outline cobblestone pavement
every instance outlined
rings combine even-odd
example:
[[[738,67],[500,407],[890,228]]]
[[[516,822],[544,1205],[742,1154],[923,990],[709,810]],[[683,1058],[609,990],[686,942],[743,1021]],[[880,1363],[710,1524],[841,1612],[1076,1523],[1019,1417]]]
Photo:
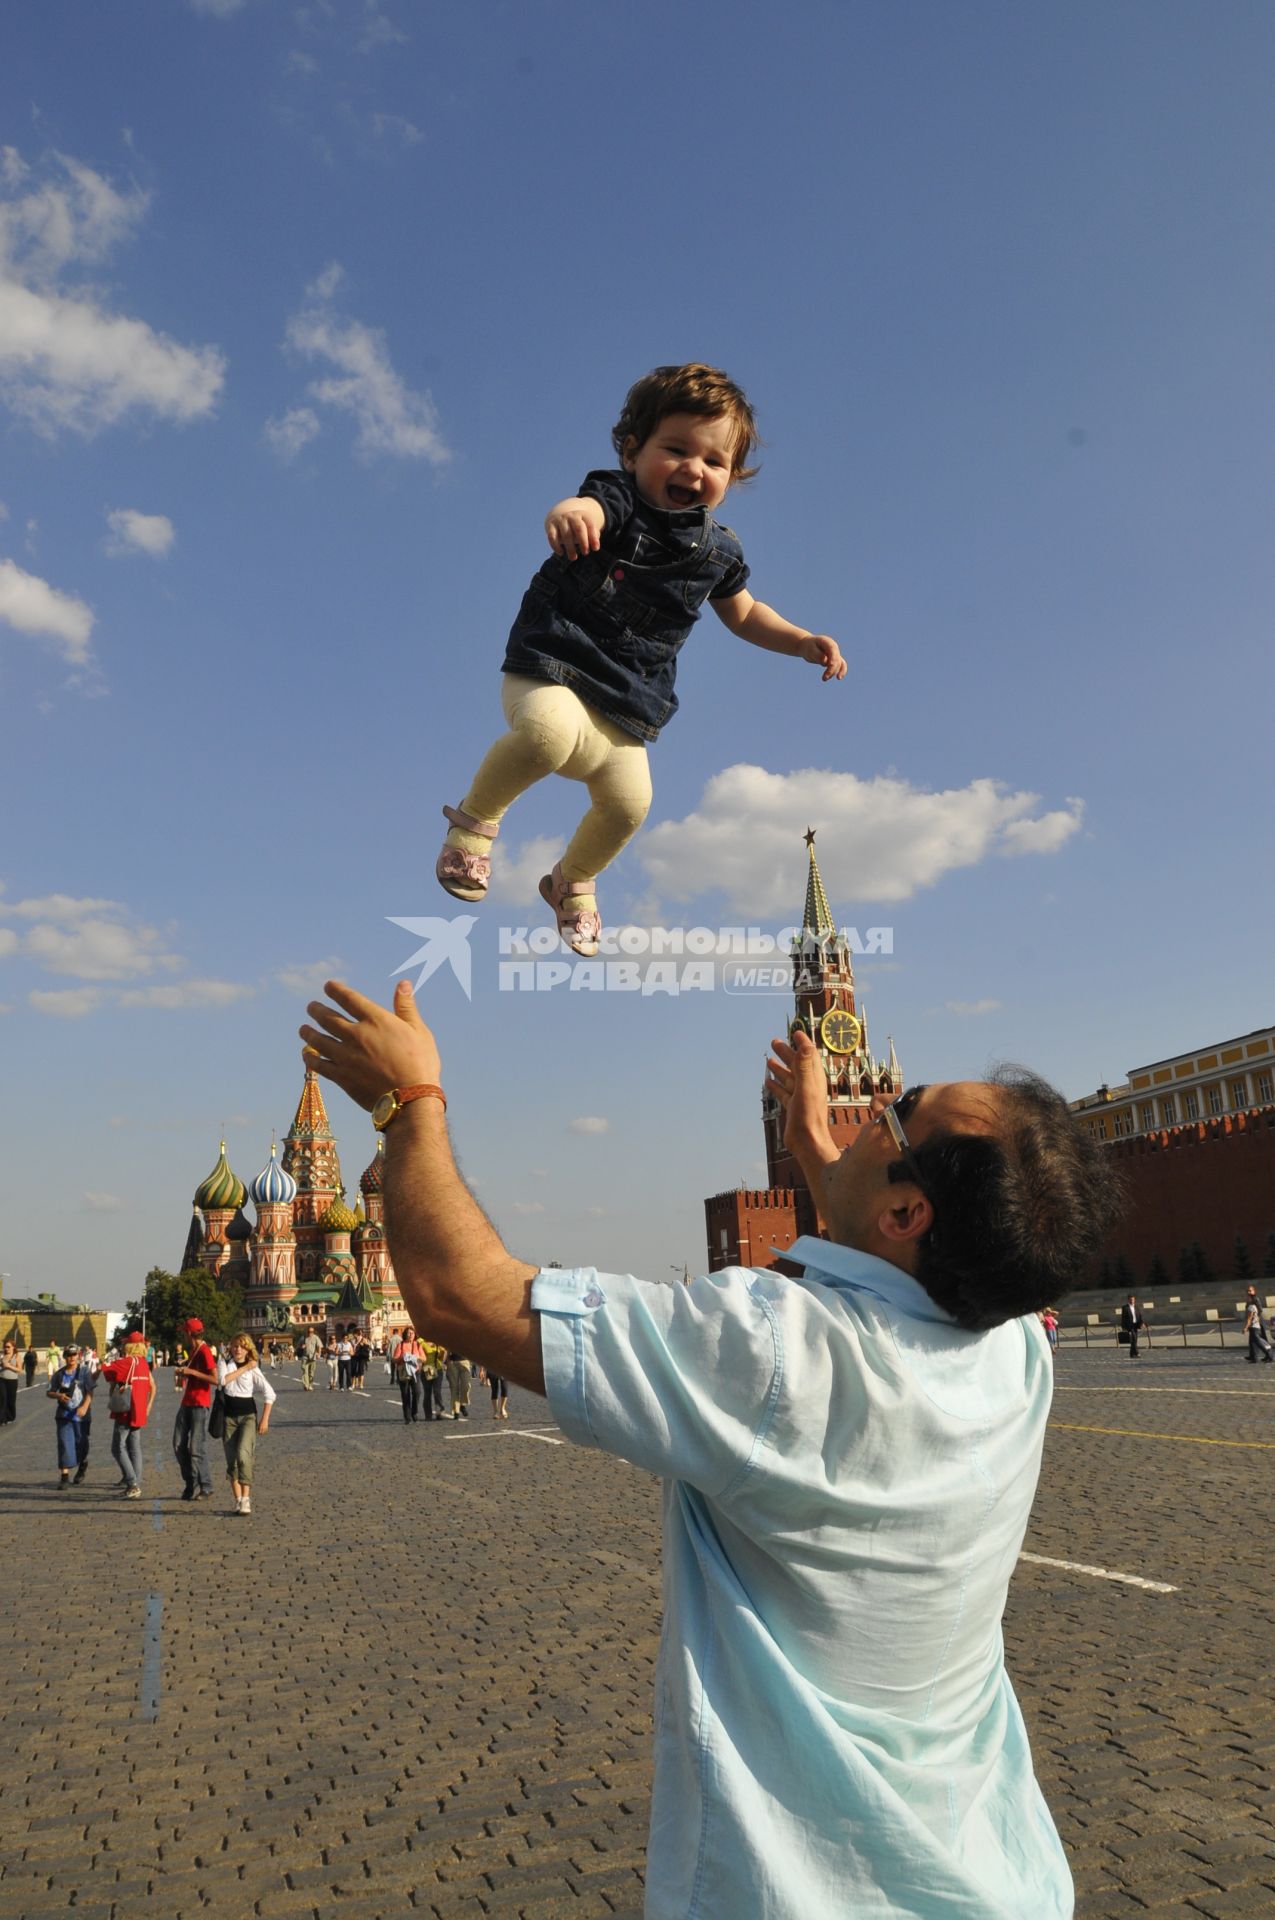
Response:
[[[40,1385],[19,1395],[17,1424],[0,1431],[0,1517],[10,1550],[9,1650],[0,1700],[5,1765],[0,1810],[0,1915],[13,1920],[68,1912],[104,1920],[172,1920],[195,1914],[294,1916],[520,1916],[640,1914],[649,1777],[651,1683],[659,1629],[657,1486],[646,1475],[560,1442],[542,1402],[515,1392],[508,1426],[493,1426],[480,1390],[469,1422],[405,1426],[383,1373],[366,1396],[301,1392],[297,1374],[282,1371],[271,1430],[259,1447],[253,1517],[236,1517],[220,1477],[214,1501],[185,1505],[167,1443],[176,1399],[163,1375],[139,1504],[110,1495],[109,1418],[99,1409],[86,1484],[57,1493],[50,1406]],[[1275,1607],[1264,1483],[1275,1455],[1275,1378],[1231,1353],[1163,1352],[1136,1363],[1114,1350],[1063,1353],[1041,1494],[1006,1618],[1006,1642],[1044,1785],[1073,1861],[1081,1920],[1145,1914],[1213,1919],[1275,1913],[1275,1727],[1265,1698]],[[1097,1568],[1174,1588],[1171,1593],[1098,1576]]]

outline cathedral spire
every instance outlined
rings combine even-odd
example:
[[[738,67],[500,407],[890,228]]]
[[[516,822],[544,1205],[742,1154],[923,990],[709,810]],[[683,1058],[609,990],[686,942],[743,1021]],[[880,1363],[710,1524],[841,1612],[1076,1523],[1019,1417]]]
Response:
[[[813,933],[818,936],[835,935],[836,929],[816,858],[814,845],[816,829],[808,828],[805,837],[809,861],[807,885],[802,927],[803,934]]]
[[[289,1141],[304,1138],[329,1140],[333,1138],[318,1078],[312,1070],[307,1070],[296,1113],[287,1137]]]

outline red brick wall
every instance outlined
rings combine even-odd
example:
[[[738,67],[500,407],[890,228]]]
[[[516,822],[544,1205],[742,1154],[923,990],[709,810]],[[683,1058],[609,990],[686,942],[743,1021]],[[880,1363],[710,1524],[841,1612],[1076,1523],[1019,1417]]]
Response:
[[[786,1190],[738,1190],[720,1194],[705,1201],[710,1273],[732,1265],[764,1267],[774,1265],[772,1247],[785,1248],[797,1237],[799,1230],[794,1192]],[[721,1233],[726,1228],[727,1246],[722,1248]]]
[[[1245,1241],[1256,1273],[1261,1274],[1268,1235],[1275,1230],[1275,1106],[1111,1143],[1105,1150],[1113,1156],[1128,1184],[1129,1205],[1101,1257],[1112,1261],[1122,1253],[1132,1266],[1138,1287],[1144,1286],[1152,1258],[1158,1253],[1172,1281],[1177,1279],[1180,1249],[1198,1240],[1216,1276],[1232,1274],[1236,1235]]]

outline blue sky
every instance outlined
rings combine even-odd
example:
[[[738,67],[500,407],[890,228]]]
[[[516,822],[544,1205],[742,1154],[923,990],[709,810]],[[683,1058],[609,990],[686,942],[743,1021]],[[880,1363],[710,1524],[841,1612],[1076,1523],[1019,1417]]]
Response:
[[[840,687],[701,622],[682,657],[681,711],[654,749],[655,808],[601,894],[609,922],[782,927],[801,906],[808,823],[839,919],[893,930],[893,952],[860,969],[874,1046],[893,1034],[909,1079],[952,1077],[1020,1057],[1078,1094],[1138,1063],[1270,1022],[1270,660],[1275,152],[1269,105],[1275,17],[1264,4],[923,4],[425,6],[409,0],[12,1],[0,84],[0,1062],[5,1287],[120,1305],[151,1263],[173,1264],[224,1126],[232,1165],[249,1180],[289,1122],[301,1082],[294,1034],[305,997],[330,969],[381,995],[416,943],[391,919],[451,914],[431,875],[442,823],[499,724],[499,659],[552,503],[609,456],[609,429],[630,381],[660,361],[708,358],[747,387],[767,440],[761,476],[726,503],[763,599],[839,639],[851,669]],[[579,789],[549,781],[510,813],[496,886],[471,937],[473,1000],[444,967],[421,995],[440,1035],[458,1152],[496,1221],[520,1253],[660,1274],[703,1257],[702,1196],[762,1178],[759,1097],[764,1049],[786,1002],[757,995],[499,991],[496,928],[542,922],[534,884],[577,818]],[[369,1124],[334,1092],[329,1102],[351,1185],[374,1147]]]

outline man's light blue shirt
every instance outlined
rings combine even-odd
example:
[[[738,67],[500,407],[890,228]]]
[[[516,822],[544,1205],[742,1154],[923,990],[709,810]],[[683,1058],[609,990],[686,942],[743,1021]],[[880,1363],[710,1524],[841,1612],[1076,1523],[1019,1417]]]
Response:
[[[655,1770],[645,1905],[649,1920],[832,1920],[1065,1920],[1074,1910],[1069,1868],[1033,1772],[1027,1735],[1003,1662],[1001,1616],[1037,1483],[1053,1375],[1046,1339],[1034,1318],[975,1335],[959,1329],[910,1276],[870,1255],[807,1237],[785,1256],[807,1265],[803,1280],[735,1267],[672,1288],[586,1269],[541,1271],[533,1284],[550,1408],[570,1439],[615,1454],[664,1479],[664,1625],[657,1676]]]

